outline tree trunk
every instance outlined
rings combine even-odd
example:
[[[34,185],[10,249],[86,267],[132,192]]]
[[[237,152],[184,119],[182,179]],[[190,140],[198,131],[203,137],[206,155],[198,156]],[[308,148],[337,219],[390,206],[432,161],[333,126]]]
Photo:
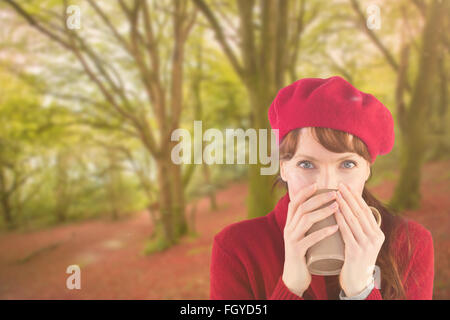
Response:
[[[160,193],[158,199],[159,197],[160,203],[159,207],[160,213],[160,218],[159,222],[161,225],[155,226],[155,230],[158,234],[156,235],[157,239],[161,242],[161,250],[172,245],[175,243],[175,239],[173,227],[172,191],[171,190],[168,164],[165,159],[157,159],[158,167],[158,180]]]
[[[285,74],[288,69],[288,45],[287,45],[289,1],[264,0],[260,2],[259,9],[255,10],[256,1],[241,0],[237,1],[239,20],[240,49],[242,58],[242,65],[224,35],[224,31],[214,13],[204,0],[194,0],[194,2],[208,20],[215,33],[217,39],[235,71],[246,86],[250,101],[251,113],[251,125],[255,130],[267,129],[269,139],[271,131],[267,111],[278,90],[283,87]],[[261,164],[249,164],[249,195],[247,200],[248,212],[248,218],[265,215],[273,209],[274,197],[271,193],[271,184],[273,176],[260,175]],[[254,18],[258,10],[258,21],[255,23]],[[270,150],[270,138],[267,144]]]
[[[201,120],[204,127],[208,129],[205,119],[203,119],[203,106],[201,96],[201,86],[204,79],[203,70],[203,58],[202,54],[203,48],[203,27],[198,25],[198,34],[200,38],[199,43],[196,47],[195,55],[196,57],[196,68],[194,73],[191,77],[191,88],[194,110],[194,115],[196,120]],[[210,207],[211,211],[217,211],[217,205],[215,193],[214,188],[212,188],[210,176],[210,170],[208,165],[203,160],[202,169],[205,184],[209,186],[207,194],[210,200]],[[205,148],[205,144],[202,144],[202,155]]]
[[[10,229],[13,227],[13,223],[12,212],[10,202],[10,194],[7,189],[6,176],[4,172],[3,168],[0,168],[0,192],[1,204],[0,202],[2,214],[7,228]]]
[[[56,175],[57,173],[56,198],[56,207],[55,209],[57,217],[57,221],[61,223],[62,222],[66,221],[69,202],[67,198],[67,193],[68,181],[69,179],[67,169],[68,165],[67,160],[68,162],[67,155],[66,155],[59,152],[57,156],[57,169]]]
[[[273,175],[261,175],[261,168],[268,165],[262,165],[258,162],[257,164],[249,164],[249,193],[247,201],[248,209],[248,219],[265,215],[273,209],[275,201],[275,195],[271,193],[271,188],[273,179]],[[267,129],[267,154],[270,155],[271,151],[271,130],[267,115],[267,109],[273,100],[274,94],[270,93],[275,91],[275,89],[266,84],[262,86],[257,85],[248,87],[252,114],[252,128],[258,130],[263,129]],[[258,143],[258,154],[259,152],[260,143]]]
[[[172,193],[172,203],[174,234],[175,239],[177,240],[188,233],[188,227],[185,214],[185,210],[184,191],[182,175],[181,170],[181,166],[174,164],[170,158],[170,152],[168,161],[170,170],[170,181]],[[174,147],[174,143],[171,142],[169,150],[170,150]]]
[[[107,170],[108,184],[107,188],[108,192],[111,211],[111,219],[115,221],[119,218],[120,212],[120,173],[118,165],[118,161],[114,152],[110,149],[107,150],[109,161],[109,167]]]
[[[433,161],[438,161],[446,158],[447,154],[449,154],[449,148],[447,136],[447,128],[448,118],[447,114],[448,108],[448,87],[447,70],[445,60],[448,54],[446,50],[442,50],[439,60],[439,81],[436,82],[436,86],[439,90],[440,93],[435,100],[435,104],[432,111],[429,128],[430,132],[430,137],[429,138],[433,143],[429,155],[428,160]]]
[[[403,142],[401,147],[400,178],[395,190],[394,195],[390,202],[391,207],[398,211],[406,209],[415,209],[419,207],[421,198],[420,193],[421,168],[424,161],[425,152],[430,145],[425,138],[427,130],[423,123],[431,96],[432,83],[437,73],[436,67],[437,63],[440,28],[444,10],[445,2],[432,1],[429,8],[427,20],[424,29],[422,43],[422,49],[419,64],[419,71],[417,76],[410,106],[407,111],[407,119],[404,131],[401,133]]]
[[[2,209],[4,220],[8,229],[11,229],[13,226],[12,212],[11,207],[9,202],[9,198],[7,196],[3,196],[1,201]]]
[[[218,209],[217,204],[216,198],[215,191],[212,185],[210,175],[210,171],[208,165],[204,162],[203,161],[202,168],[205,184],[208,185],[208,189],[207,193],[210,200],[210,209],[211,211],[215,211]]]

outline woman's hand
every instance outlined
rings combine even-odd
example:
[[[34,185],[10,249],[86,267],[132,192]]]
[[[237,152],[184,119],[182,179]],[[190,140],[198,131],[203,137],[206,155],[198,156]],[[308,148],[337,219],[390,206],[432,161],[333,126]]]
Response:
[[[335,213],[338,207],[336,202],[318,210],[315,209],[336,198],[336,192],[323,193],[310,198],[315,192],[317,188],[316,184],[304,188],[289,202],[286,223],[284,230],[285,258],[282,279],[287,288],[292,292],[301,297],[309,286],[312,278],[307,266],[305,257],[307,249],[324,238],[331,235],[339,229],[337,225],[324,228],[314,232],[305,237],[305,234],[313,224]]]
[[[339,279],[341,287],[345,294],[349,297],[356,295],[365,289],[370,282],[378,255],[385,238],[384,234],[378,225],[369,206],[367,205],[362,196],[357,194],[346,185],[340,183],[337,199],[339,210],[335,215],[340,230],[345,244],[345,258]]]

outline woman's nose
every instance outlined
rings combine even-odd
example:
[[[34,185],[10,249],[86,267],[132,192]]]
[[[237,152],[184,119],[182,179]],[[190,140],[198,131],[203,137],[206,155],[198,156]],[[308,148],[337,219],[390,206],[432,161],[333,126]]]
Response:
[[[338,189],[338,186],[340,181],[337,175],[331,172],[325,172],[321,173],[317,181],[318,187],[321,189]]]

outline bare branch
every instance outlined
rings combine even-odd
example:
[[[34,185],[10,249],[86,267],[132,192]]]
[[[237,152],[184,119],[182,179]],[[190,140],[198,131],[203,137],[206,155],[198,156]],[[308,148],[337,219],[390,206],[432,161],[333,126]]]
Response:
[[[366,18],[363,13],[361,9],[357,0],[350,0],[352,7],[357,14],[359,18],[361,27],[369,38],[370,38],[377,48],[381,51],[389,65],[393,68],[395,72],[399,73],[399,67],[393,55],[386,47],[372,30],[368,28],[366,22]],[[405,88],[407,91],[411,91],[411,89],[408,82],[405,83]]]
[[[359,5],[357,1],[358,0],[350,0],[353,8],[357,14],[360,20],[360,24],[363,29],[368,36],[370,38],[383,54],[391,67],[397,72],[399,67],[393,56],[389,51],[382,43],[380,40],[372,30],[367,27],[366,22],[366,18]]]
[[[207,4],[206,4],[204,0],[193,0],[194,2],[210,23],[215,33],[217,39],[219,43],[222,47],[232,66],[235,70],[238,75],[242,78],[244,78],[244,72],[242,67],[238,61],[235,54],[229,45],[224,35],[223,30],[214,14]]]
[[[423,18],[427,17],[426,16],[427,4],[422,0],[412,0],[413,4],[416,6]]]
[[[64,30],[67,40],[54,32],[53,29],[61,32],[61,28],[53,28],[49,25],[46,26],[26,11],[23,7],[13,0],[7,0],[7,3],[33,27],[74,54],[88,77],[96,84],[105,99],[116,112],[131,123],[136,129],[147,147],[157,152],[156,145],[154,138],[150,131],[146,132],[141,131],[145,129],[149,129],[145,119],[136,117],[124,90],[123,83],[117,71],[111,65],[107,65],[84,40],[77,34],[68,29]],[[146,67],[144,59],[138,53],[140,44],[146,44],[136,27],[140,5],[140,1],[134,1],[133,8],[128,8],[125,4],[123,0],[119,0],[119,4],[132,24],[132,31],[134,46],[133,56],[136,60],[139,67],[145,67],[142,77],[147,88],[152,88],[147,81],[152,78],[150,73]],[[100,15],[103,21],[111,28],[111,24],[106,16],[98,12],[103,12],[91,1],[92,6]],[[116,37],[119,35],[119,42],[126,45],[126,41],[120,36],[117,31],[113,31]],[[110,71],[119,82],[119,85],[112,79]],[[162,102],[160,109],[164,111],[164,106]],[[65,17],[66,11],[59,17]],[[155,95],[149,95],[150,100]]]
[[[8,4],[12,6],[14,10],[26,20],[30,25],[38,30],[67,49],[71,51],[71,47],[70,44],[63,39],[62,39],[57,35],[46,28],[44,27],[39,23],[19,5],[14,1],[12,0],[5,0]]]
[[[345,66],[341,66],[331,54],[328,53],[330,52],[325,52],[324,54],[332,63],[332,68],[336,69],[339,73],[340,73],[350,82],[352,82],[352,76],[347,67]]]
[[[151,58],[152,65],[153,69],[153,76],[155,80],[159,80],[160,76],[160,61],[158,43],[155,39],[153,30],[152,26],[152,22],[148,6],[147,5],[147,1],[144,0],[142,10],[143,14],[144,26],[145,33],[148,45],[148,52]]]
[[[276,31],[276,40],[275,59],[276,63],[274,73],[275,71],[275,84],[278,89],[284,85],[284,77],[288,59],[288,23],[289,1],[279,1],[277,6]]]
[[[25,183],[34,175],[39,172],[41,168],[36,168],[19,177],[19,173],[15,171],[14,177],[14,181],[10,189],[9,190],[5,190],[6,192],[6,197],[8,197],[15,192]]]
[[[260,64],[259,57],[256,53],[255,41],[254,36],[253,20],[253,16],[254,0],[238,0],[237,4],[238,4],[241,26],[240,30],[242,41],[242,54],[244,63],[245,73],[250,75],[255,74],[258,67],[256,67]]]
[[[399,121],[400,128],[405,129],[406,123],[406,113],[404,97],[403,97],[407,75],[409,55],[409,44],[403,44],[401,49],[400,58],[400,66],[397,78],[395,97],[396,99],[397,112]]]
[[[111,31],[115,37],[123,46],[125,48],[126,48],[128,52],[130,50],[130,46],[128,42],[126,40],[118,31],[112,24],[110,20],[107,16],[93,0],[88,0],[89,3],[98,14]]]
[[[185,42],[190,32],[195,24],[197,19],[198,11],[196,7],[191,11],[191,14],[187,17],[186,21],[186,25],[183,31],[183,37]]]

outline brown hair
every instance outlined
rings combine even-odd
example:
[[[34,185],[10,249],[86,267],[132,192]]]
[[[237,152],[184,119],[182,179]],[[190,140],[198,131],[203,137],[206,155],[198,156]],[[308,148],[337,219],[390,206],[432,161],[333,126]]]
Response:
[[[383,299],[406,299],[406,292],[402,280],[404,269],[411,256],[411,247],[408,229],[408,224],[406,219],[393,213],[393,209],[388,209],[388,204],[383,203],[377,199],[364,186],[362,197],[368,205],[378,209],[382,217],[382,221],[381,228],[385,236],[385,240],[379,253],[377,258],[376,265],[381,269],[381,287],[380,289]],[[311,133],[321,145],[329,151],[338,153],[349,152],[354,152],[370,162],[371,157],[364,142],[354,135],[352,140],[349,133],[328,128],[312,127]],[[300,128],[291,131],[284,137],[279,147],[279,151],[280,161],[285,160],[290,160],[295,154],[300,134]],[[396,232],[401,225],[406,226],[408,253],[406,260],[398,259],[398,255],[393,249],[393,244],[396,239]],[[287,188],[287,183],[282,180],[280,174],[275,179],[272,189],[280,182]],[[372,169],[369,176],[372,177]]]

